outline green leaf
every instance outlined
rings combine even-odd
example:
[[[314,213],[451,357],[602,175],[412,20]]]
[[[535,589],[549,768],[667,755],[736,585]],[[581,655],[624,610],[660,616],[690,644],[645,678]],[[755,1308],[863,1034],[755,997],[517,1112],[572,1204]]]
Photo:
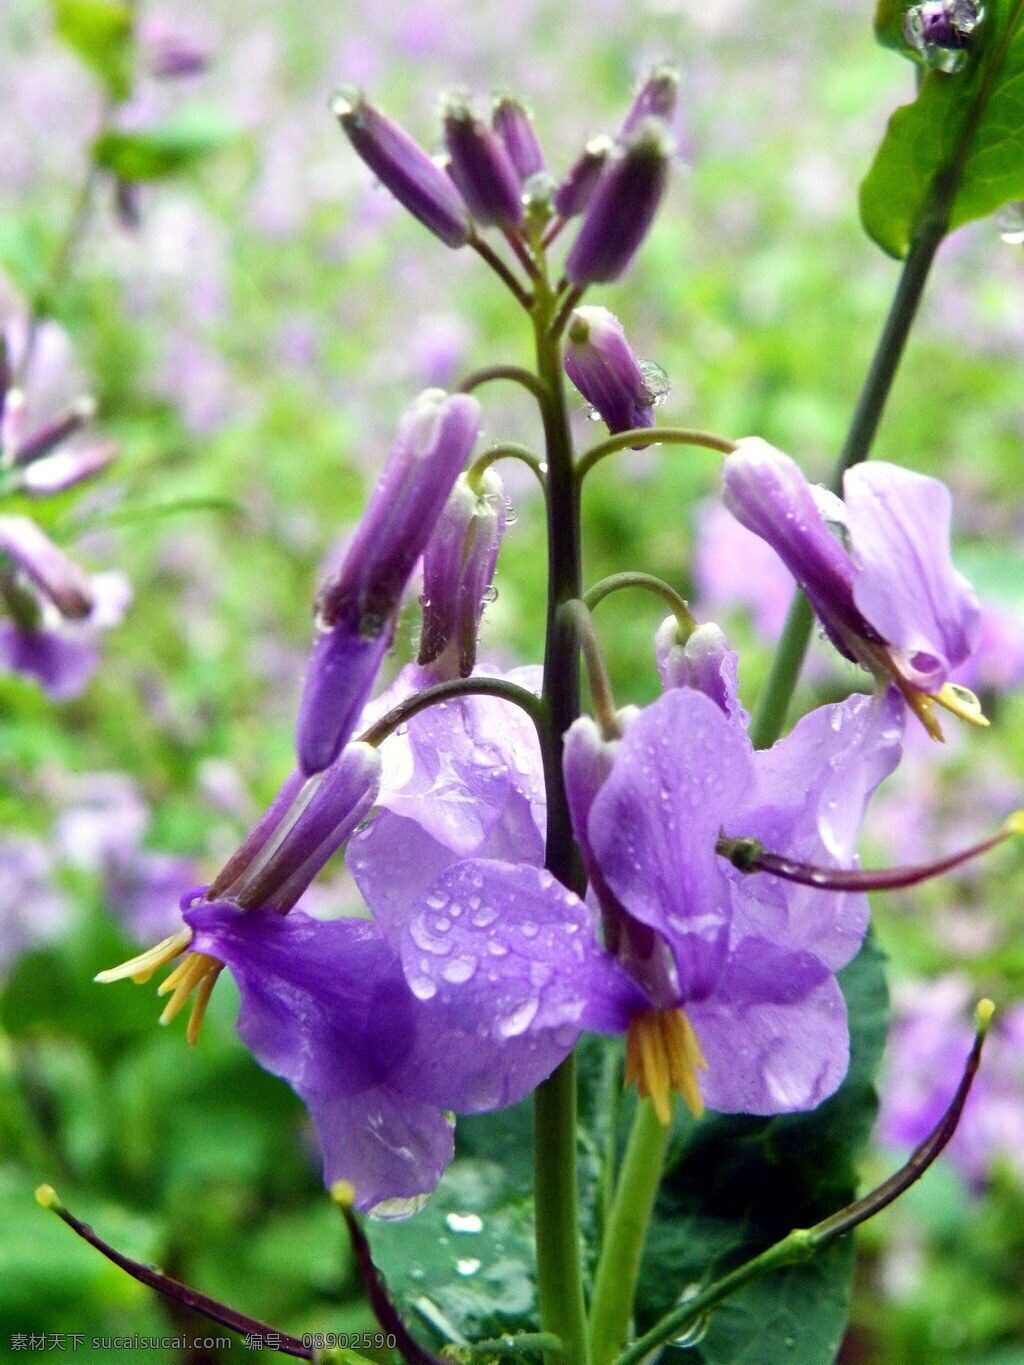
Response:
[[[213,110],[200,106],[191,106],[181,110],[173,119],[148,129],[132,132],[109,129],[100,134],[93,146],[93,156],[97,165],[110,171],[120,179],[131,182],[160,180],[192,168],[210,155],[223,149],[237,136],[237,129]]]
[[[128,0],[52,0],[56,29],[60,38],[88,64],[104,82],[112,98],[119,102],[127,98],[131,89],[131,65],[132,7]]]
[[[965,68],[957,74],[928,71],[915,101],[895,111],[873,164],[860,188],[861,219],[868,234],[895,258],[905,256],[917,226],[928,212],[948,215],[948,231],[993,212],[1011,200],[1024,199],[1024,0],[992,0],[987,17],[974,33],[974,47]],[[894,46],[894,28],[903,11],[884,0],[876,22],[882,41]]]
[[[698,1122],[684,1117],[652,1223],[641,1272],[637,1306],[638,1323],[643,1331],[677,1304],[683,1294],[747,1261],[796,1227],[808,1226],[853,1199],[856,1185],[855,1158],[869,1135],[877,1104],[873,1081],[885,1038],[888,1003],[881,954],[870,939],[840,977],[850,1017],[852,1062],[842,1088],[814,1112],[766,1119],[708,1114]],[[751,1284],[724,1302],[698,1330],[707,1329],[685,1357],[673,1350],[666,1357],[693,1365],[773,1365],[780,1360],[799,1365],[820,1365],[834,1358],[844,1332],[853,1265],[852,1241],[845,1238],[807,1264],[784,1269]]]
[[[532,1330],[536,1324],[536,1298],[533,1264],[532,1220],[529,1203],[510,1187],[502,1167],[492,1161],[460,1157],[449,1167],[430,1203],[413,1217],[399,1223],[371,1222],[367,1226],[375,1261],[384,1273],[390,1292],[407,1322],[441,1344],[461,1337],[470,1341]]]

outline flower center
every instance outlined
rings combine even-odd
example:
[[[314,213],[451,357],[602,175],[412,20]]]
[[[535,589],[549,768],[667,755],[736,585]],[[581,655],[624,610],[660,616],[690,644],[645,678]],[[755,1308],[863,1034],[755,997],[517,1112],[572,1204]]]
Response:
[[[641,1098],[650,1098],[661,1123],[667,1125],[671,1119],[670,1090],[680,1093],[692,1115],[699,1118],[705,1109],[698,1083],[697,1072],[708,1068],[695,1032],[683,1009],[659,1009],[646,1011],[636,1016],[628,1026],[626,1044],[626,1084],[635,1083]]]

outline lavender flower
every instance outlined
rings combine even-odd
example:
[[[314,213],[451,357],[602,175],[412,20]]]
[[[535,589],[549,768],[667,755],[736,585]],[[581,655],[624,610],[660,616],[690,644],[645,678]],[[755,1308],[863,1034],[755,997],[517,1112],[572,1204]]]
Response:
[[[396,612],[409,579],[475,442],[480,422],[480,405],[470,395],[448,395],[434,389],[425,391],[403,415],[392,452],[338,572],[321,590],[317,618],[320,635],[315,643],[300,702],[296,745],[301,769],[307,773],[319,772],[332,762],[352,732],[390,643]]]
[[[21,955],[60,933],[68,921],[70,909],[65,899],[56,888],[54,859],[43,842],[22,834],[5,834],[0,840],[0,979]]]
[[[654,406],[660,397],[650,386],[648,374],[628,343],[621,322],[604,307],[584,306],[574,310],[569,321],[564,359],[565,371],[574,385],[600,416],[612,434],[641,427],[654,427]],[[644,449],[641,443],[633,449]]]
[[[692,687],[710,697],[726,715],[745,726],[749,717],[738,701],[738,654],[727,646],[724,635],[717,625],[707,623],[699,626],[681,643],[677,619],[670,615],[659,627],[655,636],[655,649],[658,671],[665,688]]]
[[[505,521],[505,506],[502,481],[493,469],[485,469],[474,489],[464,475],[460,475],[423,555],[423,628],[418,661],[421,666],[431,665],[431,671],[438,680],[470,675],[474,669],[480,620],[492,582]]]
[[[452,180],[403,129],[365,100],[359,90],[344,88],[337,96],[332,107],[356,152],[380,181],[408,211],[449,247],[459,248],[469,240],[471,225],[466,204]]]
[[[947,682],[952,671],[968,659],[977,642],[980,610],[972,588],[953,568],[949,551],[950,495],[939,481],[877,461],[856,466],[844,475],[844,502],[811,488],[794,461],[756,437],[743,440],[724,462],[725,503],[735,517],[775,548],[799,584],[838,650],[882,678],[892,678],[932,736],[942,738],[930,707],[936,701],[969,720],[980,720],[975,706]]]
[[[577,287],[616,280],[625,272],[651,226],[666,187],[671,145],[667,127],[659,120],[651,118],[641,121],[631,134],[622,150],[612,157],[589,201],[579,231],[566,259],[565,268],[567,278]]]
[[[586,209],[600,180],[614,146],[611,139],[603,135],[590,139],[555,191],[553,205],[560,218],[567,220],[578,215]]]
[[[98,641],[101,633],[119,624],[132,600],[132,589],[126,577],[118,571],[106,571],[89,576],[89,588],[93,605],[86,617],[67,619],[49,602],[38,602],[25,620],[18,616],[0,622],[0,670],[19,673],[36,681],[53,700],[68,700],[80,694],[99,662]]]
[[[668,65],[659,65],[653,69],[638,90],[619,130],[619,140],[625,142],[645,118],[656,117],[670,124],[675,111],[678,96],[680,80],[678,71]]]

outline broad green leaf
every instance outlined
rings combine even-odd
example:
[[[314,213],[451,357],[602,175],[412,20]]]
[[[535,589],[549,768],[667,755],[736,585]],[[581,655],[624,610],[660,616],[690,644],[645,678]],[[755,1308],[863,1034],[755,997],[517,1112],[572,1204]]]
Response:
[[[906,254],[916,227],[939,193],[951,200],[949,230],[993,212],[1010,201],[1024,198],[1024,0],[991,0],[985,20],[974,33],[974,47],[965,68],[955,75],[931,70],[925,75],[917,99],[894,112],[872,167],[861,186],[860,205],[864,228],[885,251],[898,258]],[[883,40],[890,43],[897,14],[894,6],[886,1],[879,13],[878,27]]]
[[[88,64],[104,82],[112,98],[117,102],[126,99],[131,89],[131,64],[132,6],[127,0],[52,0],[56,27],[59,37]]]
[[[236,135],[236,129],[214,111],[200,106],[192,106],[180,111],[173,119],[149,129],[129,132],[110,129],[102,133],[94,143],[93,154],[96,164],[110,171],[122,180],[130,182],[159,180],[192,168],[207,157],[227,146]]]
[[[638,1326],[647,1329],[686,1293],[746,1261],[796,1227],[808,1226],[851,1200],[856,1190],[855,1157],[867,1138],[877,1105],[872,1079],[884,1044],[888,1004],[881,954],[870,940],[840,977],[851,1021],[851,1061],[847,1077],[838,1093],[812,1113],[766,1119],[708,1114],[698,1122],[685,1119],[658,1202],[641,1270],[637,1310]],[[692,1365],[772,1365],[780,1360],[799,1365],[823,1365],[835,1357],[844,1331],[853,1264],[852,1242],[847,1238],[807,1264],[789,1268],[756,1281],[724,1302],[712,1315],[699,1342],[678,1359]]]
[[[384,1273],[390,1291],[410,1326],[438,1345],[461,1337],[472,1341],[536,1329],[536,1297],[533,1263],[532,1219],[528,1202],[510,1188],[497,1162],[461,1157],[451,1164],[427,1207],[407,1220],[398,1223],[372,1222],[367,1225],[375,1260]]]

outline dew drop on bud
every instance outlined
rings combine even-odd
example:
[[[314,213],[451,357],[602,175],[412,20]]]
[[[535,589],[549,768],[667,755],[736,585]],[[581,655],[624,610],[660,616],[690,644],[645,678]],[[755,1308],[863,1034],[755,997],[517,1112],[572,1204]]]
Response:
[[[671,385],[666,371],[655,361],[648,359],[639,361],[644,383],[649,399],[649,406],[656,409],[663,404],[670,390]]]

